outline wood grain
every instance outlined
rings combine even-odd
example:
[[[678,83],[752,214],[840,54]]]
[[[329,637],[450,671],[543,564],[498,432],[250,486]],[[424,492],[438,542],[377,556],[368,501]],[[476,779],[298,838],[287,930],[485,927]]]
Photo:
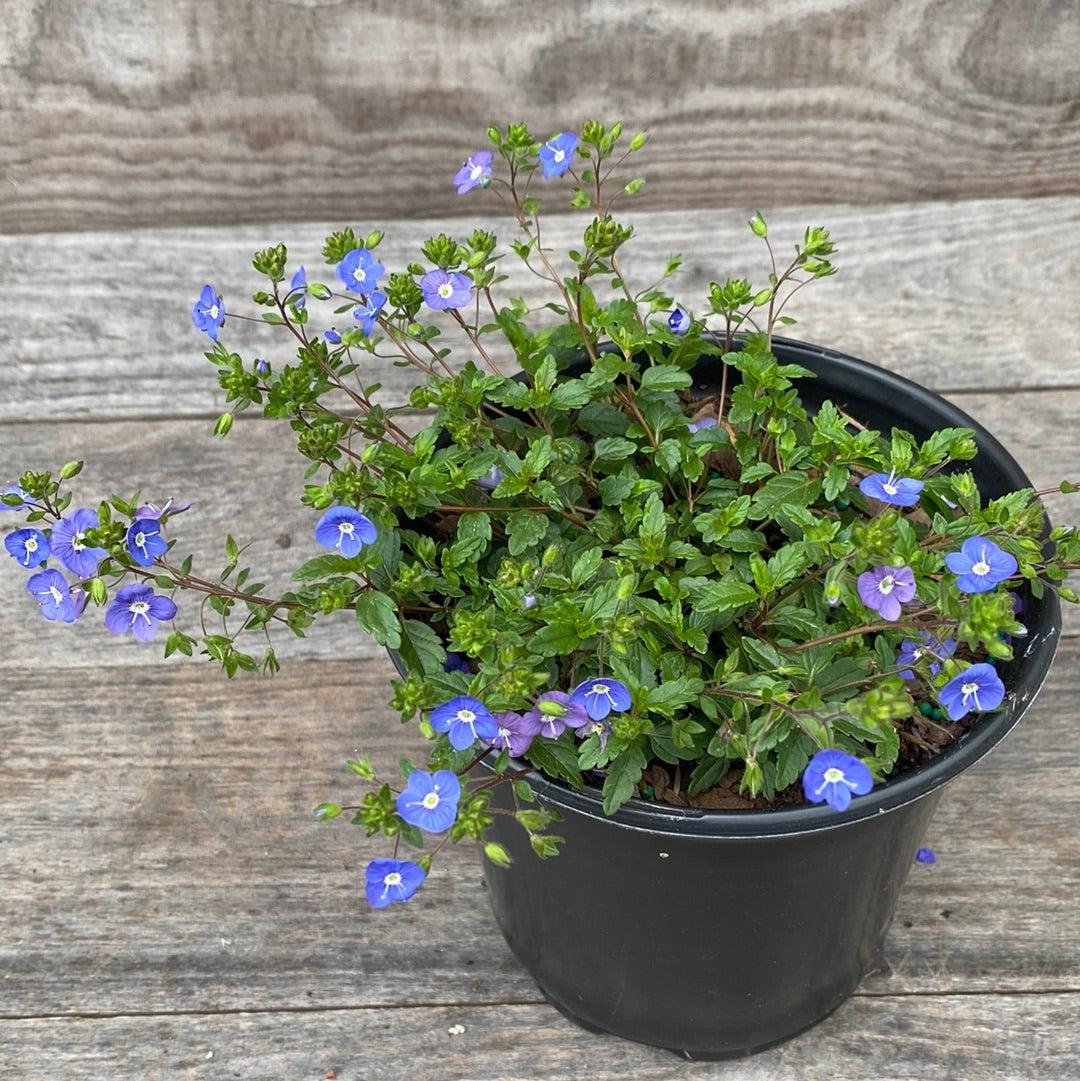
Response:
[[[801,322],[788,333],[879,363],[935,389],[1027,389],[1080,385],[1080,324],[1068,314],[1080,310],[1080,197],[1037,201],[1003,200],[862,208],[809,205],[765,210],[780,252],[811,223],[828,223],[840,247],[838,275],[801,293],[791,307]],[[49,236],[0,238],[6,306],[14,315],[10,340],[0,345],[0,420],[211,415],[224,405],[213,371],[202,356],[208,340],[192,327],[188,312],[204,281],[215,282],[231,311],[254,313],[246,299],[261,283],[249,266],[252,251],[281,239],[288,243],[294,266],[304,262],[311,278],[336,279],[319,254],[328,226],[276,224],[272,226]],[[701,313],[709,280],[745,274],[760,285],[767,265],[762,247],[746,228],[744,212],[636,214],[637,238],[626,248],[625,271],[639,289],[656,281],[670,252],[683,251],[686,263],[672,288],[680,300]],[[447,227],[462,234],[478,223],[510,237],[506,219],[471,218],[450,222],[391,222],[380,255],[391,269],[416,259],[424,238]],[[280,365],[294,356],[286,330],[232,321],[221,339],[249,359],[261,355]],[[555,297],[510,254],[503,263],[510,280],[500,287],[499,298],[520,295],[536,307]],[[400,403],[416,381],[415,373],[365,356],[365,370],[385,385],[384,401]],[[574,217],[551,221],[544,237],[557,252],[573,246],[583,223]],[[324,327],[340,321],[329,304],[311,303]],[[509,371],[514,360],[499,354]]]
[[[659,6],[644,0],[550,1],[539,19],[529,7],[496,0],[462,6],[429,0],[272,0],[197,0],[151,5],[125,0],[88,4],[72,0],[3,0],[4,41],[0,45],[0,232],[27,232],[349,217],[359,206],[375,218],[450,214],[459,203],[449,179],[490,123],[527,118],[541,138],[597,112],[651,130],[648,206],[677,209],[806,201],[856,202],[1080,194],[1080,7],[1060,0],[1016,4],[994,0],[806,0],[798,5],[676,0]]]

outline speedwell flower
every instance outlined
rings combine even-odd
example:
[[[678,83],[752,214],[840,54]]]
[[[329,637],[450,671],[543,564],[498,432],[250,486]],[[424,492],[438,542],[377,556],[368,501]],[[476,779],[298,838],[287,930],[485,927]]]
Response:
[[[591,720],[602,720],[612,712],[623,712],[631,707],[631,695],[625,685],[616,680],[600,678],[583,681],[571,693],[569,697],[570,702],[577,706],[583,707]]]
[[[357,248],[347,253],[337,266],[338,277],[349,291],[367,295],[373,291],[386,267],[375,261],[370,251],[364,248]]]
[[[577,145],[577,136],[571,132],[564,132],[554,136],[539,148],[539,155],[544,179],[565,175],[572,163],[574,151]]]
[[[30,577],[27,582],[27,591],[40,603],[42,615],[49,621],[60,619],[66,623],[73,623],[84,607],[87,595],[80,590],[73,593],[67,581],[61,573],[54,569],[47,569]]]
[[[148,586],[141,583],[130,583],[121,588],[107,610],[105,617],[105,626],[111,633],[122,634],[130,630],[139,641],[146,642],[153,638],[159,621],[171,620],[176,614],[178,608],[170,598],[157,594]]]
[[[488,490],[492,490],[498,486],[505,477],[504,471],[494,465],[488,473],[488,474],[476,479],[475,483],[480,487]]]
[[[944,559],[948,569],[958,576],[956,584],[960,592],[971,593],[987,592],[1016,573],[1018,566],[1016,559],[985,537],[976,536],[967,539],[962,545],[960,551],[947,554]]]
[[[325,340],[334,344],[339,344],[342,339],[341,333],[335,328],[330,328],[324,332],[323,336]]]
[[[373,908],[382,909],[393,903],[405,902],[415,894],[425,879],[426,873],[421,866],[413,862],[394,859],[379,859],[369,863],[365,870],[365,891],[368,902]]]
[[[687,426],[688,431],[692,434],[704,429],[715,427],[719,424],[716,417],[707,416],[698,420],[689,422]]]
[[[931,848],[923,847],[918,850],[915,858],[917,862],[924,864],[934,864],[937,862],[935,853]]]
[[[877,612],[887,621],[893,621],[899,618],[902,604],[915,599],[916,587],[912,570],[909,566],[895,567],[882,566],[860,574],[857,580],[857,588],[860,598],[867,607]]]
[[[27,568],[33,568],[38,566],[50,556],[50,549],[48,540],[42,532],[33,528],[23,528],[13,532],[6,537],[4,543],[6,550],[23,566]]]
[[[373,522],[354,508],[346,506],[336,506],[329,509],[320,520],[315,529],[315,537],[318,543],[326,548],[338,548],[344,556],[351,558],[359,554],[363,547],[374,543],[378,535],[377,530]]]
[[[906,639],[902,641],[897,657],[897,666],[901,668],[900,675],[904,680],[912,680],[916,677],[911,667],[927,655],[936,659],[930,662],[930,674],[935,677],[940,669],[940,661],[952,656],[956,648],[956,640],[937,638],[928,631],[918,632],[918,640]]]
[[[415,770],[409,776],[406,787],[398,796],[396,802],[397,813],[405,822],[431,833],[440,833],[450,828],[456,818],[458,801],[461,793],[461,786],[456,774],[448,770],[438,770],[434,774],[421,770]]]
[[[850,805],[852,794],[862,795],[871,792],[873,781],[870,771],[860,759],[839,750],[827,749],[816,753],[805,769],[802,779],[806,799],[812,803],[827,802],[835,811],[842,812]]]
[[[217,341],[218,331],[225,321],[225,312],[222,297],[216,293],[208,283],[203,288],[198,299],[193,307],[191,315],[192,321],[196,328],[204,332],[213,340]]]
[[[996,709],[1003,701],[1005,688],[994,667],[987,662],[972,665],[945,684],[938,692],[939,702],[946,710],[951,720],[958,721],[972,711],[988,711]]]
[[[0,496],[7,496],[18,495],[23,501],[12,506],[0,499],[0,512],[27,509],[30,505],[30,496],[18,484],[11,484],[4,487],[0,492]]]
[[[457,188],[457,194],[462,195],[477,187],[486,187],[490,182],[492,171],[492,165],[493,155],[491,151],[481,150],[470,156],[455,175],[453,181]]]
[[[436,707],[431,713],[430,722],[433,729],[438,732],[447,733],[451,746],[460,751],[469,748],[478,738],[487,741],[494,739],[498,732],[498,724],[494,717],[480,701],[470,696],[458,696]]]
[[[291,280],[289,294],[289,301],[298,309],[304,309],[306,302],[306,269],[302,264]]]
[[[596,716],[589,712],[585,704],[560,691],[548,691],[538,697],[532,710],[525,714],[525,718],[533,725],[538,733],[550,739],[555,739],[566,729],[580,729],[587,725],[591,716]],[[629,708],[629,697],[627,693],[626,706],[612,708]],[[602,717],[610,713],[610,708],[603,711]],[[610,687],[615,681],[604,681]]]
[[[468,304],[472,293],[473,282],[469,275],[457,272],[448,272],[439,268],[426,273],[421,279],[420,286],[426,303],[435,310],[459,309]]]
[[[104,548],[88,547],[85,541],[85,533],[99,526],[98,513],[90,508],[78,508],[52,527],[50,544],[52,552],[68,570],[82,578],[90,578],[95,572],[98,565],[108,554]]]
[[[921,490],[925,482],[912,478],[897,477],[895,471],[887,473],[879,473],[868,476],[860,482],[859,489],[865,496],[896,506],[909,507],[918,503]]]
[[[137,564],[144,567],[150,567],[156,558],[167,551],[168,546],[161,532],[160,522],[152,518],[137,518],[127,530],[126,545],[130,554]]]
[[[510,710],[494,714],[498,727],[496,735],[483,741],[498,750],[506,750],[514,757],[519,757],[527,751],[536,735],[540,734],[540,725],[533,720],[533,714],[520,715]]]
[[[362,332],[366,335],[370,335],[376,324],[387,299],[386,293],[376,290],[371,293],[366,303],[361,305],[354,309],[353,314],[354,318],[360,322]]]
[[[444,664],[444,671],[449,672],[459,671],[467,673],[472,672],[468,660],[464,655],[449,650],[446,655],[446,660]]]
[[[676,335],[681,336],[686,334],[690,327],[692,322],[691,318],[688,313],[676,306],[669,314],[667,320],[667,325],[670,331]]]
[[[161,506],[149,502],[139,507],[134,514],[135,520],[148,519],[158,519],[182,513],[191,508],[192,504],[190,503],[176,505],[171,497]]]

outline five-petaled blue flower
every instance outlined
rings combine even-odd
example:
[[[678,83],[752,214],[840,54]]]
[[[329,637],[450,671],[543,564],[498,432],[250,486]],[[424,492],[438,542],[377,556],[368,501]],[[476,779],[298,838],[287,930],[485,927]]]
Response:
[[[946,710],[951,720],[958,721],[972,711],[988,711],[996,709],[1003,701],[1005,688],[994,667],[988,663],[978,663],[972,665],[949,681],[938,692],[939,702]]]
[[[450,745],[461,752],[473,745],[478,738],[489,742],[498,735],[498,724],[494,717],[480,701],[470,696],[458,696],[436,707],[431,713],[430,724],[435,731],[448,734]]]
[[[38,566],[50,556],[50,548],[48,540],[42,532],[33,528],[23,528],[13,532],[6,537],[4,543],[6,550],[23,566],[27,568],[33,568]]]
[[[289,294],[289,302],[298,309],[303,309],[306,304],[306,269],[302,264],[291,280]]]
[[[574,152],[577,145],[577,136],[571,132],[564,132],[554,136],[539,148],[539,157],[545,179],[564,175],[571,166]]]
[[[688,313],[676,306],[669,314],[667,320],[667,325],[670,331],[678,336],[685,335],[691,326],[692,320]]]
[[[940,661],[952,656],[956,648],[956,641],[950,638],[940,639],[926,631],[920,631],[917,640],[906,639],[902,641],[897,657],[897,665],[901,670],[899,674],[906,680],[913,680],[915,676],[912,666],[927,656],[934,658],[929,665],[930,676],[936,676],[940,668]]]
[[[324,336],[325,340],[334,344],[339,344],[342,339],[341,333],[335,328],[330,328],[324,332]]]
[[[370,251],[364,248],[357,248],[347,253],[337,266],[338,277],[349,291],[366,295],[371,293],[376,287],[379,279],[385,270],[384,266],[376,261]]]
[[[827,749],[815,754],[804,771],[802,779],[806,799],[812,803],[827,802],[835,811],[842,812],[850,805],[852,794],[862,795],[870,792],[873,786],[872,775],[866,765],[858,758],[839,750]]]
[[[459,309],[468,304],[472,294],[473,281],[468,274],[435,269],[427,273],[421,278],[420,285],[425,302],[435,310]]]
[[[925,482],[912,478],[897,477],[894,470],[889,473],[879,473],[868,476],[860,482],[859,489],[866,496],[892,505],[907,507],[917,504]]]
[[[18,484],[11,484],[4,487],[0,492],[0,496],[9,496],[19,495],[21,502],[10,505],[2,499],[0,499],[0,512],[7,511],[27,509],[30,505],[30,496]]]
[[[98,513],[90,508],[78,508],[52,527],[50,545],[52,552],[68,570],[82,578],[90,578],[95,572],[98,565],[108,554],[104,548],[88,547],[85,542],[85,533],[99,526]]]
[[[924,864],[935,864],[937,861],[936,855],[933,850],[927,847],[919,848],[915,856],[916,862]]]
[[[960,592],[971,593],[987,592],[1016,573],[1018,565],[1014,557],[997,546],[993,541],[981,536],[975,536],[964,541],[959,552],[951,552],[944,557],[947,568],[958,576],[956,584]]]
[[[493,155],[491,151],[481,150],[470,156],[455,175],[453,181],[457,188],[457,194],[462,195],[475,188],[488,185],[491,180]]]
[[[571,703],[584,708],[589,718],[593,720],[602,720],[612,712],[623,712],[631,707],[631,695],[625,685],[617,680],[602,678],[584,680],[571,692],[569,699]]]
[[[434,774],[421,770],[415,770],[410,775],[406,786],[398,796],[396,802],[397,813],[405,822],[431,833],[440,833],[450,828],[457,815],[457,807],[461,792],[461,786],[456,774],[448,770],[438,770]]]
[[[523,715],[510,711],[495,713],[498,729],[496,735],[484,741],[497,750],[507,750],[512,757],[519,757],[529,749],[535,736],[540,733],[540,728],[532,713]]]
[[[362,332],[366,335],[370,335],[376,325],[382,310],[387,300],[386,294],[377,290],[371,293],[366,303],[354,309],[353,317],[360,322]]]
[[[315,529],[315,538],[320,545],[329,548],[338,548],[345,557],[356,557],[365,545],[372,545],[379,535],[373,522],[354,508],[347,506],[336,506],[329,509],[320,520]]]
[[[218,330],[223,324],[225,319],[225,312],[222,297],[216,293],[208,283],[203,288],[199,298],[193,307],[191,315],[192,321],[196,328],[207,333],[212,340],[217,340]]]
[[[365,870],[365,889],[367,900],[373,908],[382,909],[393,903],[408,901],[417,891],[426,877],[426,873],[422,867],[413,862],[394,859],[377,859],[368,864]]]
[[[156,558],[167,551],[168,545],[161,533],[161,526],[158,520],[151,518],[144,518],[133,521],[127,532],[126,543],[128,551],[136,563],[144,567],[150,567]]]
[[[539,696],[532,710],[525,714],[525,719],[535,728],[537,733],[554,740],[567,728],[576,730],[584,728],[589,722],[590,715],[585,704],[560,691],[548,691]],[[605,709],[604,716],[611,710]]]
[[[857,579],[857,591],[863,603],[869,608],[877,612],[887,621],[894,621],[899,618],[902,610],[901,605],[914,599],[916,594],[916,585],[911,567],[906,566],[896,567],[881,566],[860,574]]]
[[[177,606],[170,598],[157,594],[147,585],[140,583],[129,583],[121,588],[107,610],[105,617],[105,626],[111,633],[122,634],[130,630],[139,641],[146,642],[153,638],[159,621],[171,620],[176,614]]]
[[[40,604],[43,616],[50,621],[60,619],[67,623],[73,623],[84,607],[87,595],[80,590],[73,594],[67,581],[61,573],[54,569],[47,569],[30,577],[27,582],[27,590]]]

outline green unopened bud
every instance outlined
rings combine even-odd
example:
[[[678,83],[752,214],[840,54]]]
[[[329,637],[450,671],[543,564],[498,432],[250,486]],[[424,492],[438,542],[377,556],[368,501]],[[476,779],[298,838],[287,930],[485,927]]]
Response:
[[[628,574],[620,577],[617,589],[617,598],[622,601],[629,599],[634,594],[637,584],[637,576],[634,574]]]
[[[492,126],[487,129],[487,136],[493,145],[498,148],[502,143],[502,135],[498,128]]]
[[[555,545],[549,545],[543,553],[541,563],[544,568],[552,567],[559,559],[560,549]]]
[[[228,435],[232,428],[234,419],[233,414],[230,412],[220,415],[215,425],[213,434],[220,437],[224,437]]]
[[[760,211],[757,211],[748,223],[755,235],[761,238],[766,238],[767,234],[767,226],[764,218]]]
[[[106,588],[104,580],[99,577],[96,577],[90,581],[88,589],[89,596],[98,607],[105,602],[106,596]]]
[[[567,707],[560,703],[549,699],[542,699],[537,703],[540,712],[548,716],[559,718],[565,717],[567,713]]]
[[[383,238],[384,234],[382,230],[377,229],[369,232],[364,241],[364,246],[368,249],[375,249]]]
[[[510,867],[512,860],[510,854],[501,844],[494,842],[487,842],[484,847],[484,853],[488,860],[498,867],[503,868]]]
[[[633,137],[630,143],[629,148],[631,152],[636,152],[645,146],[648,137],[646,131],[638,131]]]

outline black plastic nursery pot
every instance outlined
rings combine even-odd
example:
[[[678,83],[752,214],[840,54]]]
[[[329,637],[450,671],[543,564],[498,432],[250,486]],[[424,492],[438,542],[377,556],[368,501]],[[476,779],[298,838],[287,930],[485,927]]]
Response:
[[[800,1033],[839,1006],[880,959],[885,934],[915,854],[947,783],[980,760],[1019,722],[1040,689],[1055,654],[1061,619],[1057,597],[1049,591],[1038,601],[1025,592],[1021,618],[1029,630],[1013,661],[998,668],[1008,692],[1000,710],[988,714],[937,757],[858,798],[840,815],[825,805],[789,806],[773,810],[725,811],[676,807],[633,799],[611,817],[604,816],[598,788],[575,789],[535,772],[527,776],[541,806],[557,810],[562,820],[551,829],[565,839],[558,857],[540,861],[531,851],[527,836],[510,815],[496,815],[489,838],[506,846],[514,861],[507,870],[484,863],[492,907],[507,943],[550,1001],[565,1015],[585,1027],[672,1050],[690,1059],[716,1059],[752,1054]],[[777,359],[809,368],[818,378],[800,382],[800,395],[810,410],[826,399],[875,428],[903,427],[924,438],[944,426],[973,428],[980,453],[971,465],[980,491],[989,498],[1032,485],[1002,444],[967,415],[934,393],[877,366],[816,346],[774,338]],[[702,394],[720,387],[721,361],[701,359],[694,374]],[[494,787],[492,806],[513,809],[508,784]]]

